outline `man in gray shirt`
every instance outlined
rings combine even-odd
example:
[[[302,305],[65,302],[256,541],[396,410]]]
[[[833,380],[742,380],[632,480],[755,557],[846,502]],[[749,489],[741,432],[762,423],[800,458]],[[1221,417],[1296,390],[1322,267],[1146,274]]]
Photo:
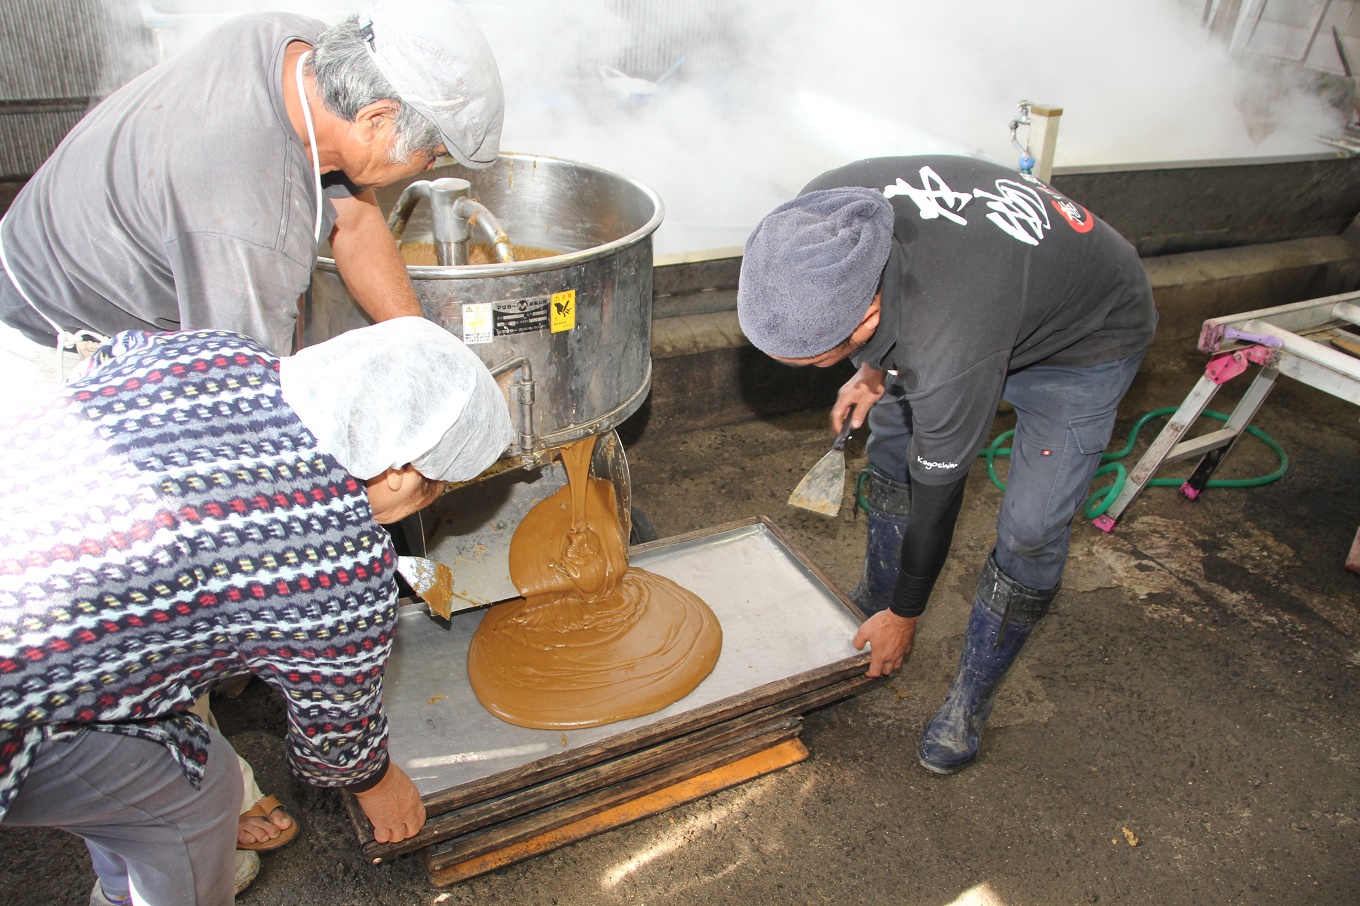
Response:
[[[0,226],[0,418],[49,395],[79,358],[116,331],[221,328],[246,334],[280,357],[292,353],[299,297],[306,289],[324,237],[353,296],[374,321],[423,313],[372,190],[422,172],[445,154],[472,168],[496,161],[505,104],[498,70],[483,34],[451,0],[379,0],[366,11],[331,28],[319,20],[287,14],[262,14],[231,20],[190,50],[136,78],[98,105],[76,126],[18,195]],[[242,823],[245,848],[270,849],[297,832],[270,797],[261,798],[245,765],[246,804],[268,803],[252,812],[273,822]]]
[[[232,20],[185,53],[135,78],[89,113],[27,184],[0,224],[0,360],[10,360],[1,374],[13,405],[22,404],[25,379],[54,382],[69,369],[55,364],[55,350],[88,333],[106,336],[125,329],[166,330],[211,327],[243,332],[281,356],[291,352],[299,297],[308,286],[319,243],[328,238],[338,269],[357,301],[375,321],[422,311],[372,190],[418,173],[446,153],[468,167],[487,166],[496,160],[503,114],[503,92],[494,59],[480,30],[451,0],[379,1],[369,10],[328,30],[318,19],[269,13]]]

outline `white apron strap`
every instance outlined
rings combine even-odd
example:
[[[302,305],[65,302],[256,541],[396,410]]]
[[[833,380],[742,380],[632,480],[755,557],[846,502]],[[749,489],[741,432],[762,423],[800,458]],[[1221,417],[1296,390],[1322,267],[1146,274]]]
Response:
[[[11,284],[28,305],[51,326],[56,335],[55,352],[57,359],[59,375],[63,370],[61,364],[63,350],[74,349],[81,359],[86,359],[108,339],[97,332],[87,329],[79,329],[69,332],[63,329],[36,305],[21,284],[14,270],[7,259],[3,240],[5,219],[0,217],[0,262],[9,278]]]

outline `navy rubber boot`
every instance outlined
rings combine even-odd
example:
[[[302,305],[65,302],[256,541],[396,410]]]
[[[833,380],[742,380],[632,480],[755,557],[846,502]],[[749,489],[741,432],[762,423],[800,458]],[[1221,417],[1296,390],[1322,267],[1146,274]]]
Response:
[[[862,472],[863,507],[867,515],[867,535],[864,565],[860,582],[849,596],[866,617],[889,608],[901,564],[902,548],[910,512],[910,484],[894,481],[870,466]]]
[[[954,774],[976,759],[981,742],[983,727],[991,713],[997,688],[1027,640],[1035,624],[1045,615],[1057,589],[1041,591],[1023,586],[1006,575],[997,567],[994,556],[989,556],[979,582],[965,637],[958,672],[944,704],[927,726],[920,743],[919,760],[924,768],[937,774]]]

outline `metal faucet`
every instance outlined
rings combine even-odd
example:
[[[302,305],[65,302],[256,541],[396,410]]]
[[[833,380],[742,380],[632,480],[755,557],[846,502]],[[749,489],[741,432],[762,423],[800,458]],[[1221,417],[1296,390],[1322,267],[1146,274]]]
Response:
[[[1031,174],[1036,163],[1035,158],[1031,155],[1028,145],[1029,128],[1032,124],[1030,117],[1030,102],[1026,100],[1020,100],[1018,116],[1011,120],[1009,125],[1011,142],[1021,154],[1018,167],[1022,173]],[[1026,127],[1026,143],[1022,145],[1018,139],[1017,132],[1021,126]]]

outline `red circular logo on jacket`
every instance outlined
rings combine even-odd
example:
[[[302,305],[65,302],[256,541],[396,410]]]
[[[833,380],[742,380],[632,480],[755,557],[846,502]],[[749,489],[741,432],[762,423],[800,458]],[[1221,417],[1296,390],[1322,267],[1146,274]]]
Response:
[[[1053,206],[1077,233],[1088,233],[1094,227],[1094,217],[1083,207],[1064,197],[1051,195],[1050,200]]]

